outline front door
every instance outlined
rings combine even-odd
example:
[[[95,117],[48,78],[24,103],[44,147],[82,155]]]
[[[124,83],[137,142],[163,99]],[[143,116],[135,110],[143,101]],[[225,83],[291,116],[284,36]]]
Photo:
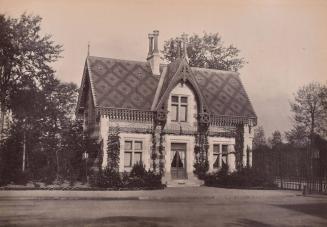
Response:
[[[186,179],[186,143],[172,143],[171,146],[171,169],[172,179]]]

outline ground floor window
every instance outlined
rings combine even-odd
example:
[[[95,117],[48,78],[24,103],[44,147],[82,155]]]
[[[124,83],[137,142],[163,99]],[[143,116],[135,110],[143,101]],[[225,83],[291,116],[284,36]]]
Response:
[[[213,167],[214,169],[218,169],[226,165],[227,165],[228,146],[227,144],[226,144],[214,144],[213,147]]]
[[[227,161],[228,149],[228,145],[222,145],[222,167],[227,165]]]
[[[134,164],[142,162],[143,145],[143,141],[137,140],[126,140],[124,144],[124,167],[132,167]]]
[[[222,166],[220,166],[221,164],[220,157],[221,159],[220,155],[221,157],[220,148],[220,144],[214,144],[213,147],[213,168],[216,169],[220,168]]]

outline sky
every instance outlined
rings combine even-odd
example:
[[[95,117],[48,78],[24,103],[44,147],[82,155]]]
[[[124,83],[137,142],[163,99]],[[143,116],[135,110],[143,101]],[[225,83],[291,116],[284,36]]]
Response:
[[[263,126],[267,137],[271,135],[274,130],[287,131],[292,127],[289,103],[293,98],[295,93],[300,87],[313,81],[327,83],[327,1],[309,0],[259,0],[210,1],[206,0],[180,0],[176,1],[164,0],[105,1],[61,0],[52,1],[48,0],[0,0],[0,12],[16,18],[24,12],[31,14],[39,15],[43,18],[42,25],[42,33],[53,35],[53,40],[64,47],[62,57],[54,66],[58,76],[62,81],[80,83],[87,51],[88,42],[90,42],[90,55],[97,56],[145,61],[147,54],[148,43],[147,34],[159,29],[159,47],[162,48],[164,40],[181,35],[184,32],[190,34],[214,33],[218,32],[226,45],[232,44],[242,51],[240,56],[245,58],[248,63],[240,71],[241,79],[246,89],[258,117],[258,124]]]

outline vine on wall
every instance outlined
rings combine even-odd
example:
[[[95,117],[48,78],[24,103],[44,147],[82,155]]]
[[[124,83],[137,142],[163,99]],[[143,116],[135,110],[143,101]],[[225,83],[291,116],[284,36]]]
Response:
[[[195,174],[200,178],[198,179],[203,179],[205,175],[209,169],[208,154],[209,143],[208,142],[208,134],[209,130],[208,129],[208,125],[204,124],[200,124],[198,132],[195,135],[195,144],[194,151],[195,155],[194,174]]]
[[[238,125],[235,132],[235,142],[236,160],[236,166],[237,170],[239,170],[243,168],[243,158],[244,140],[244,128],[243,124],[239,125]]]
[[[151,133],[152,135],[152,150],[151,157],[153,170],[154,172],[158,172],[158,170],[161,175],[164,173],[164,163],[165,165],[164,154],[165,148],[163,144],[164,142],[164,124],[161,124],[163,123],[159,121],[157,122],[156,122]],[[160,131],[159,132],[158,127],[160,127]],[[159,170],[158,168],[159,166]]]
[[[164,127],[165,126],[161,125],[160,133],[159,148],[159,173],[162,175],[164,172],[164,168],[165,162],[164,155],[165,147],[163,146],[164,140],[163,142],[164,138]]]
[[[108,163],[108,167],[110,170],[119,171],[120,153],[120,138],[119,133],[120,135],[120,130],[118,126],[111,128],[109,130],[107,145]]]
[[[152,137],[152,150],[151,154],[152,166],[154,172],[156,172],[157,168],[157,162],[156,164],[157,156],[157,150],[156,152],[157,143],[156,130],[157,126],[155,123],[154,125],[151,133]]]

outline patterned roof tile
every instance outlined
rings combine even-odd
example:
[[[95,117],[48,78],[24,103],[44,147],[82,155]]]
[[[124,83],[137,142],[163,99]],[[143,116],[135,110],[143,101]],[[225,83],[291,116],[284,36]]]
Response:
[[[88,56],[87,60],[91,84],[94,94],[95,102],[97,106],[102,107],[125,108],[129,109],[150,110],[156,91],[159,82],[160,76],[156,76],[152,74],[149,63],[145,62],[130,61]],[[240,79],[237,73],[203,68],[191,67],[193,74],[211,113],[215,115],[226,115],[239,116],[256,117],[254,110]],[[171,80],[177,71],[181,63],[179,59],[167,65],[167,70],[159,97],[161,97],[169,85]]]

